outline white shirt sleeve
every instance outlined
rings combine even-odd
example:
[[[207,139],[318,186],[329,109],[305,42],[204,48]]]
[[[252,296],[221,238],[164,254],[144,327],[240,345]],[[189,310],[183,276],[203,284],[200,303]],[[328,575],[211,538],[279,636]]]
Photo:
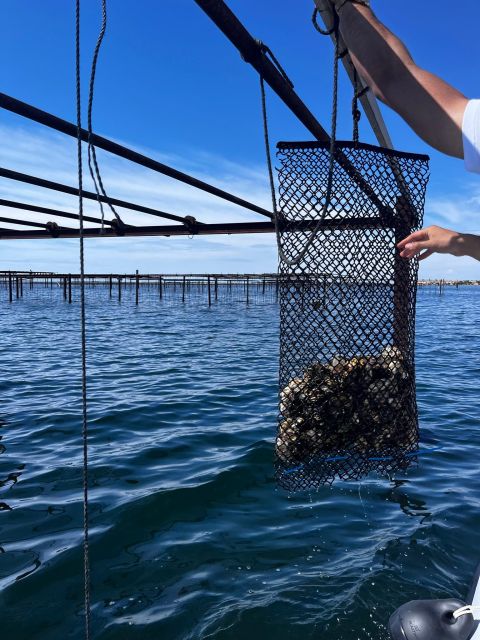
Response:
[[[470,100],[467,105],[463,120],[463,134],[464,156],[466,169],[471,172],[480,173],[480,100]]]

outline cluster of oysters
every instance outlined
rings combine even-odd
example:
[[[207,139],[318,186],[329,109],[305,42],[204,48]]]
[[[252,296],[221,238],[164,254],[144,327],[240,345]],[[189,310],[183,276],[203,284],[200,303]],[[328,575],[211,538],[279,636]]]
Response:
[[[316,363],[309,366],[301,377],[295,377],[282,390],[280,396],[281,419],[276,442],[277,456],[284,462],[304,462],[319,454],[330,454],[348,451],[353,454],[368,455],[387,451],[392,448],[405,447],[415,441],[417,428],[415,410],[412,406],[411,378],[399,348],[389,345],[380,354],[349,359],[336,356],[328,364]]]

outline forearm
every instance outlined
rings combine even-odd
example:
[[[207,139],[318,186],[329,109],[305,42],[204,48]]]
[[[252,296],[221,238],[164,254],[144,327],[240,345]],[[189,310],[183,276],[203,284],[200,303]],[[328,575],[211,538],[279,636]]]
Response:
[[[414,131],[430,145],[443,152],[459,158],[463,158],[462,122],[467,102],[467,98],[440,78],[418,66],[401,40],[385,27],[368,7],[350,2],[346,2],[339,11],[341,33],[358,71],[379,99],[396,111],[410,126]]]
[[[346,2],[340,10],[340,29],[356,68],[378,98],[388,104],[387,89],[392,80],[398,77],[415,64],[411,55],[400,39],[396,36],[379,21],[372,10],[362,5]]]

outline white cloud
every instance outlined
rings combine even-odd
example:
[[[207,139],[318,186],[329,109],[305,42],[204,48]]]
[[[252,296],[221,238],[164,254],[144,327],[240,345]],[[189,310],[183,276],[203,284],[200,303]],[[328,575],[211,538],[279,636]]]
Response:
[[[271,234],[236,236],[216,236],[188,238],[127,238],[86,240],[87,271],[127,272],[137,268],[144,272],[240,272],[275,271],[277,263],[275,241]],[[98,151],[98,157],[105,186],[111,196],[179,215],[192,215],[204,222],[239,221],[259,221],[266,218],[117,157]],[[0,164],[7,168],[70,185],[77,185],[76,154],[75,141],[55,132],[26,128],[0,126]],[[202,152],[192,155],[182,165],[178,157],[161,156],[149,150],[137,149],[144,153],[267,209],[271,207],[266,172],[263,167],[245,166]],[[66,271],[78,271],[78,243],[73,240],[2,241],[0,248],[0,270],[9,268]],[[78,207],[75,197],[3,178],[0,189],[0,197],[76,213]],[[119,209],[119,214],[127,224],[171,224],[168,220]],[[1,216],[47,222],[48,216],[0,207]],[[85,200],[86,215],[99,216],[97,203]],[[88,169],[84,167],[84,188],[93,191]],[[62,225],[75,227],[77,222],[65,220]],[[106,207],[107,218],[112,216]]]

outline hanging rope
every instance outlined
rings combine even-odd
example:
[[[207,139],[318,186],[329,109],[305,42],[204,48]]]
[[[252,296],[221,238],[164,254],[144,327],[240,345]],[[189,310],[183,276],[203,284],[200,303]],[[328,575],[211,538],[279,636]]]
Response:
[[[353,132],[353,140],[357,145],[359,141],[359,123],[361,119],[361,112],[358,107],[358,100],[369,91],[370,87],[366,86],[359,91],[359,86],[358,75],[354,66],[353,68],[353,75],[354,93],[352,103]]]
[[[335,162],[335,156],[337,125],[338,101],[338,62],[341,55],[339,51],[338,24],[337,17],[331,30],[325,31],[321,29],[317,22],[318,9],[315,9],[312,18],[315,28],[323,35],[336,34],[334,50],[333,71],[333,89],[329,164],[325,201],[321,215],[302,251],[293,259],[287,257],[282,249],[280,240],[281,228],[281,216],[278,210],[276,199],[274,177],[269,138],[268,118],[264,77],[260,74],[260,84],[264,137],[269,178],[278,250],[282,261],[289,266],[294,266],[300,263],[308,251],[325,219],[326,214],[331,203],[333,181]],[[260,46],[265,53],[270,51],[264,44],[258,41]],[[275,63],[284,77],[289,80],[277,61]],[[271,52],[269,54],[273,61],[276,60]]]
[[[82,154],[81,123],[81,81],[80,58],[80,0],[76,0],[76,44],[75,48],[76,78],[76,113],[77,135],[78,196],[79,210],[79,238],[80,258],[81,330],[82,394],[82,432],[83,454],[83,520],[84,538],[83,542],[84,562],[84,601],[85,635],[86,640],[90,640],[91,613],[90,594],[89,532],[88,493],[88,434],[87,401],[86,347],[85,281],[83,201],[82,191],[83,187]]]
[[[108,198],[106,191],[103,184],[96,155],[96,150],[94,146],[91,142],[91,137],[93,133],[92,126],[92,112],[96,71],[99,53],[107,27],[107,9],[106,0],[102,0],[102,22],[101,27],[94,51],[91,70],[89,88],[87,125],[88,131],[88,164],[90,173],[95,189],[97,196],[97,200],[100,207],[102,224],[101,228],[103,234],[104,228],[104,210],[102,201],[100,199],[101,194],[107,199],[107,203],[110,209],[120,224],[123,224],[121,218]]]

